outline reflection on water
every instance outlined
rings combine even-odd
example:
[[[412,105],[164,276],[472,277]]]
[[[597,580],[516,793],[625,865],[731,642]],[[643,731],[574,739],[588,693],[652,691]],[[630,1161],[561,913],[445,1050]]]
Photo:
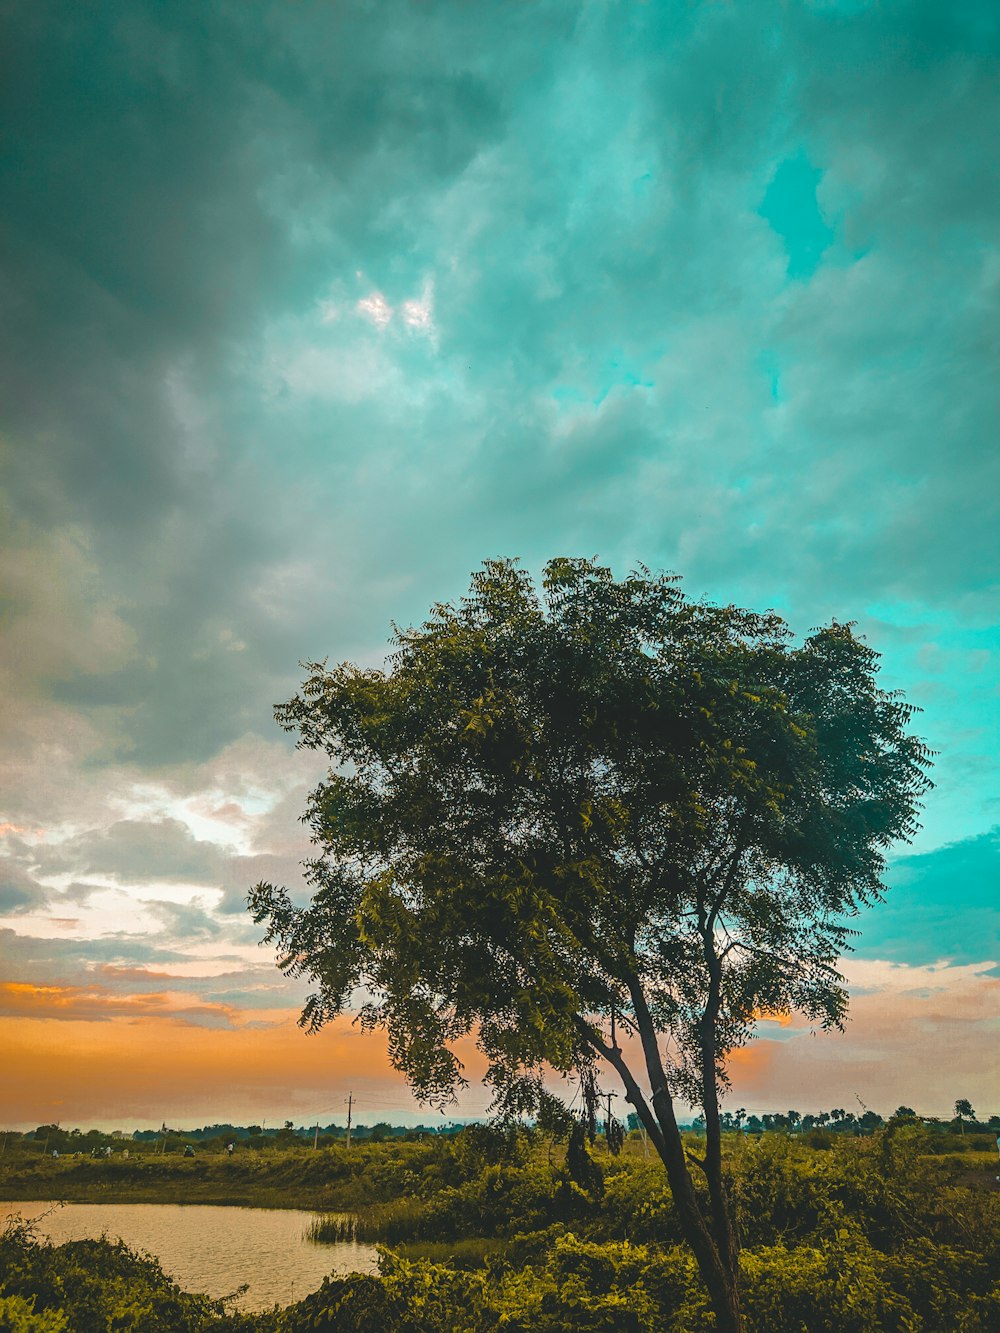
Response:
[[[297,1301],[320,1286],[324,1277],[356,1271],[375,1272],[377,1254],[374,1245],[348,1242],[323,1245],[308,1241],[305,1234],[317,1215],[307,1211],[200,1205],[152,1204],[59,1204],[32,1202],[0,1203],[0,1226],[14,1213],[29,1219],[39,1218],[37,1232],[57,1243],[107,1234],[110,1239],[122,1238],[130,1247],[149,1252],[158,1258],[166,1272],[187,1291],[206,1293],[215,1299],[230,1294],[246,1282],[250,1289],[234,1303],[238,1309],[254,1311]]]

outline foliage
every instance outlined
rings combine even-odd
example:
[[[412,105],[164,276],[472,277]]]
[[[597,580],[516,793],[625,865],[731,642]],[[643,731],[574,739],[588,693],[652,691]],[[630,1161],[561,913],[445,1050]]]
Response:
[[[313,902],[298,909],[284,889],[260,883],[250,894],[250,908],[279,948],[282,969],[316,983],[302,1016],[310,1031],[342,1012],[363,988],[362,1023],[387,1030],[390,1058],[425,1099],[445,1103],[463,1077],[452,1043],[475,1033],[501,1115],[544,1110],[543,1066],[588,1074],[599,1059],[613,1066],[666,1168],[682,1223],[724,1326],[739,1328],[736,1247],[721,1165],[719,1094],[729,1053],[749,1039],[759,1014],[800,1010],[822,1027],[841,1024],[847,997],[835,964],[847,945],[845,919],[880,896],[885,847],[913,831],[929,751],[906,731],[913,709],[876,684],[877,655],[841,623],[817,631],[796,648],[779,616],[687,601],[672,578],[640,572],[620,581],[592,561],[550,561],[540,593],[513,562],[487,562],[459,605],[436,605],[424,625],[399,632],[388,671],[314,663],[300,695],[276,710],[278,721],[334,764],[305,812],[319,854],[307,867]],[[704,1108],[706,1197],[694,1187],[673,1109],[678,1093]],[[638,1061],[617,1043],[622,1025],[641,1038]],[[669,1033],[677,1059],[668,1075],[658,1044]]]
[[[62,1329],[107,1333],[129,1330],[144,1333],[200,1333],[207,1329],[238,1333],[255,1328],[254,1321],[226,1313],[224,1303],[184,1292],[165,1275],[156,1258],[131,1251],[124,1243],[101,1240],[80,1240],[55,1247],[39,1241],[30,1225],[16,1218],[0,1236],[0,1322],[5,1316],[13,1333],[57,1333]]]
[[[107,1240],[45,1246],[21,1223],[0,1237],[0,1329],[18,1333],[161,1333],[376,1333],[468,1333],[590,1330],[701,1333],[717,1328],[704,1282],[684,1238],[660,1162],[645,1158],[640,1140],[630,1138],[617,1158],[598,1140],[590,1152],[605,1181],[601,1198],[579,1191],[566,1170],[567,1144],[524,1133],[507,1137],[477,1126],[446,1142],[366,1145],[350,1187],[371,1189],[383,1199],[372,1216],[396,1227],[397,1248],[383,1252],[379,1273],[330,1279],[316,1292],[281,1311],[236,1315],[214,1301],[180,1292],[154,1261]],[[856,1333],[876,1329],[906,1333],[975,1333],[1000,1327],[1000,1204],[990,1155],[927,1153],[936,1136],[918,1124],[896,1119],[869,1138],[834,1136],[823,1152],[810,1149],[806,1135],[726,1136],[724,1163],[741,1231],[742,1304],[750,1333]],[[289,1177],[301,1170],[301,1157],[289,1153]],[[347,1152],[313,1153],[315,1164]]]
[[[36,1314],[34,1298],[28,1299],[16,1296],[0,1296],[0,1333],[67,1333],[69,1326],[65,1315],[60,1311],[46,1310]]]

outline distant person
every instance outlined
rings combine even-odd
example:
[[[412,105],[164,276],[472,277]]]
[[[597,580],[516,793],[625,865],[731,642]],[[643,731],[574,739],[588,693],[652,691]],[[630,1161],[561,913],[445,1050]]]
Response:
[[[232,1141],[226,1144],[226,1151],[228,1156],[232,1156],[235,1149],[235,1145]]]

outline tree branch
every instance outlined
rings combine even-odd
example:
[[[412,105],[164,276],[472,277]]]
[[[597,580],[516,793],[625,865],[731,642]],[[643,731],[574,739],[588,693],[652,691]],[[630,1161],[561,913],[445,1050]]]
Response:
[[[700,1157],[689,1148],[685,1148],[685,1154],[688,1159],[696,1164],[702,1171],[707,1176],[706,1158]]]
[[[627,1100],[636,1107],[636,1111],[659,1156],[663,1160],[666,1147],[660,1127],[635,1078],[625,1060],[619,1047],[608,1045],[598,1034],[596,1030],[577,1014],[575,1021],[578,1029],[586,1042],[614,1068],[621,1078],[625,1087]]]

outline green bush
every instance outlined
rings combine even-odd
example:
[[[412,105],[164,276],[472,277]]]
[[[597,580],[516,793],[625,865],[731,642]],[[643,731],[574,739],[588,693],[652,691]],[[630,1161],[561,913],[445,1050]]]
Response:
[[[6,1303],[11,1330],[47,1333],[66,1328],[76,1333],[109,1333],[201,1333],[207,1329],[232,1331],[255,1328],[240,1315],[228,1315],[222,1303],[183,1292],[164,1272],[156,1259],[133,1251],[120,1241],[82,1240],[55,1246],[39,1241],[30,1225],[15,1219],[0,1236],[0,1295]]]
[[[34,1313],[34,1298],[28,1299],[16,1296],[0,1296],[0,1333],[65,1333],[69,1328],[66,1315],[59,1311],[51,1310]]]
[[[774,1246],[744,1253],[740,1264],[744,1277],[744,1304],[748,1322],[756,1333],[864,1333],[897,1331],[906,1333],[920,1327],[908,1302],[889,1285],[882,1256],[863,1241],[850,1240],[821,1246]]]

